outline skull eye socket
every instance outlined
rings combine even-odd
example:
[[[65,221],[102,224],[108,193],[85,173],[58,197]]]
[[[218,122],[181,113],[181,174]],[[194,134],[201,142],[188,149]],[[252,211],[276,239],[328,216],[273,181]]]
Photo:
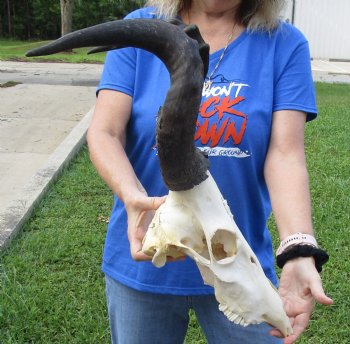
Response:
[[[215,233],[211,239],[211,243],[212,253],[215,259],[215,260],[219,261],[226,258],[235,256],[237,252],[236,239],[236,235],[233,233],[224,229],[218,229]]]

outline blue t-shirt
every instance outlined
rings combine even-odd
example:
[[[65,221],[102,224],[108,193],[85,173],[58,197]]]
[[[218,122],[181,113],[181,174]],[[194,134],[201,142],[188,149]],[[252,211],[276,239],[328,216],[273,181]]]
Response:
[[[271,238],[267,228],[267,221],[271,211],[270,200],[263,172],[271,132],[272,112],[280,110],[297,110],[306,112],[308,121],[317,115],[308,44],[305,38],[295,27],[281,22],[278,28],[271,34],[262,31],[254,32],[243,31],[240,36],[229,45],[221,62],[211,79],[213,83],[209,92],[204,91],[198,118],[195,139],[195,144],[209,155],[211,173],[228,204],[238,226],[259,259],[267,277],[275,284],[277,283]],[[141,49],[125,48],[107,53],[104,70],[98,90],[106,89],[120,91],[133,97],[131,118],[127,127],[126,152],[138,178],[150,196],[160,196],[168,193],[161,176],[155,143],[156,116],[170,86],[169,74],[164,64],[154,55]],[[123,203],[115,196],[105,244],[102,269],[108,275],[129,287],[148,292],[182,295],[213,294],[213,288],[204,285],[196,264],[188,257],[185,261],[168,263],[162,268],[155,268],[151,262],[136,262],[132,260],[127,235],[127,218]],[[131,13],[127,18],[155,18],[153,12],[146,8]],[[209,75],[214,68],[222,53],[222,49],[210,55]]]

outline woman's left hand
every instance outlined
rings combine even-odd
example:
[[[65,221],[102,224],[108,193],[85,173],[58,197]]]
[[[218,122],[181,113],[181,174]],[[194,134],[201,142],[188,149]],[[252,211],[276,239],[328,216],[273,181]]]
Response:
[[[306,328],[309,322],[313,309],[315,301],[324,305],[331,305],[334,301],[326,296],[323,289],[321,279],[319,274],[315,267],[314,259],[312,257],[308,258],[299,258],[288,261],[284,266],[281,275],[279,289],[279,293],[283,302],[287,315],[289,316],[294,333],[284,339],[284,344],[291,344],[295,342]],[[269,333],[274,336],[282,337],[281,333],[278,330],[274,329]]]

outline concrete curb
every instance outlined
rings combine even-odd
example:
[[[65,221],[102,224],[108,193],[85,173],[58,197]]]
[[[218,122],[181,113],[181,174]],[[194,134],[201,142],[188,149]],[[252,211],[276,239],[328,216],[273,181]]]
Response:
[[[339,84],[343,83],[346,84],[350,84],[350,74],[343,74],[345,73],[339,74],[328,72],[322,72],[314,71],[313,74],[313,78],[315,82],[321,82],[326,83]]]
[[[58,146],[45,163],[35,174],[24,187],[18,198],[9,204],[7,208],[0,212],[0,251],[6,248],[11,241],[31,215],[35,207],[44,196],[52,183],[58,176],[62,170],[72,159],[80,149],[86,140],[86,132],[91,120],[93,109],[91,109],[77,125],[73,129],[63,142]]]

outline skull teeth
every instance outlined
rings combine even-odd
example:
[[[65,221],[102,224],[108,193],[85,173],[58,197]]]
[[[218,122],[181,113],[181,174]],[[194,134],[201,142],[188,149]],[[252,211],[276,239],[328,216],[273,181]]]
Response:
[[[231,311],[226,305],[220,304],[219,306],[219,310],[223,312],[228,319],[238,325],[244,326],[245,327],[249,325],[251,323],[246,322],[246,321],[241,315]]]

